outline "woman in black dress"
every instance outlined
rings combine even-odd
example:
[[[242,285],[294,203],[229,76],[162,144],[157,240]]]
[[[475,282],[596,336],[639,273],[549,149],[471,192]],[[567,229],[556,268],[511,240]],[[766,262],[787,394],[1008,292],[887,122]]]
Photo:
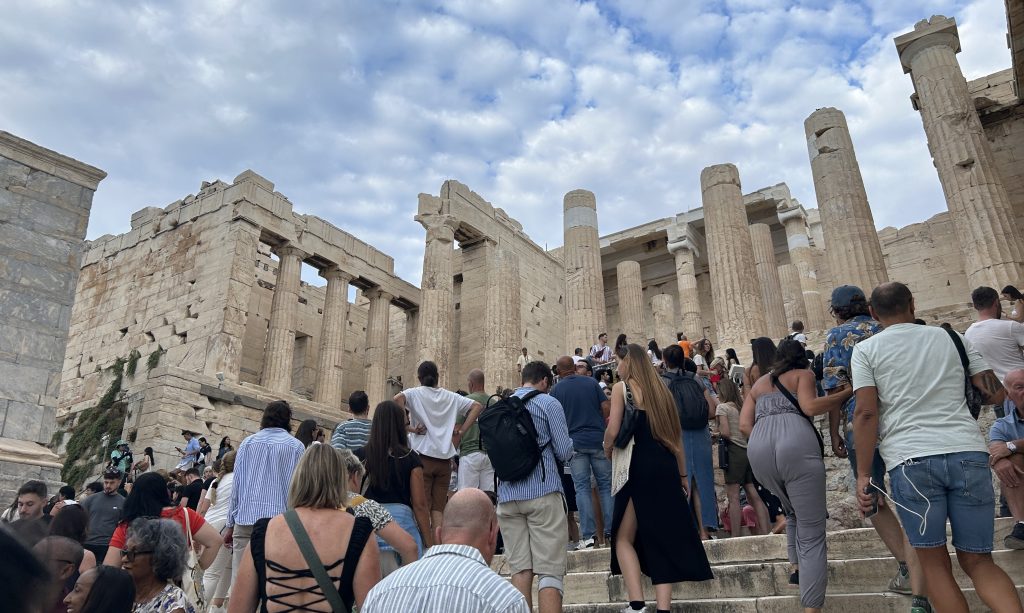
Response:
[[[615,495],[612,532],[611,574],[623,574],[632,610],[642,610],[644,606],[641,573],[649,576],[655,587],[658,612],[669,611],[673,583],[685,581],[701,581],[714,578],[687,502],[687,482],[679,419],[673,397],[658,375],[642,346],[629,344],[624,358],[619,361],[618,371],[621,381],[613,386],[610,417],[604,440],[605,453],[611,457],[612,446],[623,422],[627,404],[636,409],[636,426],[633,433],[633,449],[626,483]]]

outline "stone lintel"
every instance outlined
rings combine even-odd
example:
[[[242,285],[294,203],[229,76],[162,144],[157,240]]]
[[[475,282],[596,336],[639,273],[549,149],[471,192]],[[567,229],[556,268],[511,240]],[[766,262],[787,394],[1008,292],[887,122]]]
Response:
[[[62,465],[57,455],[47,448],[34,442],[4,437],[0,437],[0,461],[10,462],[18,464],[26,464],[43,467],[61,469]]]
[[[912,60],[919,52],[932,46],[942,44],[949,46],[955,53],[959,53],[961,49],[957,26],[955,19],[939,15],[935,15],[930,18],[916,23],[913,31],[897,36],[894,41],[904,72],[910,73]]]
[[[0,130],[0,155],[40,171],[46,172],[93,191],[97,189],[98,183],[106,177],[107,173],[100,169],[84,163],[16,136],[8,132]]]

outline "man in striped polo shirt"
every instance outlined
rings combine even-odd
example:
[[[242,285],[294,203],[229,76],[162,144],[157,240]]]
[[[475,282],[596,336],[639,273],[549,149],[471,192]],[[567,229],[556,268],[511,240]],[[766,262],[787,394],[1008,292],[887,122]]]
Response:
[[[349,409],[354,417],[338,424],[332,433],[331,445],[338,449],[348,449],[354,451],[366,445],[369,436],[371,421],[368,417],[369,402],[367,394],[361,390],[355,390],[348,399]]]

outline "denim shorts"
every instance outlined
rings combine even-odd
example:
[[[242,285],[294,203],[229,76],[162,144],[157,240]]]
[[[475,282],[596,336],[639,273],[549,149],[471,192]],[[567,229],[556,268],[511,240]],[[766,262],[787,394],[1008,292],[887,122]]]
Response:
[[[897,509],[911,545],[916,548],[930,548],[944,546],[946,542],[946,519],[950,522],[953,546],[958,550],[971,553],[988,553],[992,551],[994,532],[994,496],[987,452],[959,452],[908,460],[890,470],[889,474]]]
[[[874,455],[871,472],[871,481],[884,491],[887,491],[885,481],[886,466],[876,446],[874,451]],[[848,455],[848,459],[853,473],[855,483],[858,473],[856,451],[852,443],[852,431],[849,431],[845,437],[846,447]],[[878,494],[877,490],[872,489],[872,492]]]

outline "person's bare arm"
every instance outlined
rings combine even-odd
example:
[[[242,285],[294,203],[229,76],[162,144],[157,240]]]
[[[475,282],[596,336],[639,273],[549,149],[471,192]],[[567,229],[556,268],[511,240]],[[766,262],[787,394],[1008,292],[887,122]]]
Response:
[[[108,546],[106,553],[103,560],[103,565],[112,566],[117,568],[121,568],[121,554],[119,548]]]
[[[848,384],[835,389],[834,393],[827,396],[818,397],[813,373],[809,371],[798,372],[797,391],[797,397],[801,410],[807,415],[812,417],[826,413],[831,410],[840,408],[844,402],[852,396],[852,389]]]
[[[624,384],[620,382],[614,385],[612,389],[612,397],[610,401],[610,407],[609,420],[604,437],[603,446],[606,456],[610,458],[613,445],[621,427],[622,423],[625,405],[624,392],[623,393]]]
[[[727,415],[722,414],[718,414],[717,418],[720,436],[727,440],[731,440],[731,433],[730,429]]]
[[[376,532],[381,538],[399,553],[403,565],[409,564],[417,560],[419,555],[415,541],[411,535],[403,529],[395,521],[391,521]]]
[[[744,400],[739,419],[739,429],[743,436],[749,439],[755,422],[755,414],[756,396],[753,392],[753,385],[744,396]]]
[[[433,543],[430,527],[430,518],[429,507],[423,477],[423,470],[420,466],[411,471],[410,476],[410,487],[411,499],[414,515],[421,537],[424,547],[430,547]]]
[[[204,547],[199,559],[199,564],[201,568],[205,570],[212,564],[216,557],[219,550],[223,545],[222,538],[216,529],[207,522],[194,535],[194,541]]]
[[[708,422],[714,419],[717,413],[718,401],[705,387],[704,392],[705,399],[708,405]]]
[[[876,386],[858,388],[856,395],[856,406],[853,420],[854,424],[854,449],[871,449],[876,445],[878,438],[878,396]],[[867,511],[875,500],[875,493],[870,491],[865,492],[872,474],[873,454],[869,453],[858,454],[856,471],[857,479],[857,489],[856,493],[862,512]]]
[[[229,601],[228,613],[251,613],[257,609],[258,604],[258,589],[256,572],[250,548],[246,547],[236,577],[231,588],[231,597]]]
[[[602,402],[600,406],[602,415],[605,420],[609,420],[611,401],[607,399]]]
[[[394,396],[393,401],[401,407],[405,408],[406,405],[404,393],[400,392]]]
[[[79,573],[83,573],[87,570],[94,568],[98,564],[95,555],[89,549],[84,550],[83,560],[79,568]]]
[[[465,434],[475,422],[484,408],[481,403],[474,401],[469,409],[465,420],[462,425],[456,427],[456,431],[453,435],[453,444],[457,449],[459,446],[462,438]]]
[[[353,589],[356,605],[361,608],[368,593],[381,579],[379,556],[379,549],[375,538],[369,538],[365,544],[357,565],[353,581]]]
[[[203,490],[203,492],[196,512],[200,515],[205,517],[205,516],[208,511],[211,504],[210,500],[207,496],[208,490]]]
[[[1003,403],[1006,397],[1005,389],[992,370],[986,370],[971,376],[972,383],[982,392],[984,400],[986,404],[998,405]]]

